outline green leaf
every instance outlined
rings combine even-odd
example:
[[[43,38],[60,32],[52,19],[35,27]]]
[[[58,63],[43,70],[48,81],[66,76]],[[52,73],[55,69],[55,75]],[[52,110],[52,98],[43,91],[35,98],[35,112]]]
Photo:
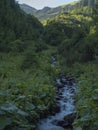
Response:
[[[89,115],[82,116],[80,120],[83,121],[89,121],[91,119],[91,115],[87,114]]]
[[[29,103],[27,103],[25,107],[27,111],[31,111],[35,109],[35,106],[33,104]]]
[[[11,103],[8,103],[4,105],[1,107],[1,110],[12,113],[16,113],[18,109],[15,105]]]
[[[75,129],[76,130],[82,130],[82,128],[80,126]]]
[[[20,99],[25,99],[27,97],[23,95],[24,96],[20,96],[14,101],[22,100]]]
[[[95,89],[94,92],[97,93],[98,93],[98,89]]]
[[[19,109],[17,112],[17,114],[21,115],[22,116],[28,116],[28,113],[25,112]]]
[[[13,104],[12,103],[9,103],[5,104],[5,105],[1,107],[1,111],[2,110],[9,113],[18,114],[22,116],[28,116],[28,113],[25,112],[20,109]]]
[[[93,97],[92,95],[93,100],[97,101],[98,99],[98,89],[95,89],[93,93]]]
[[[0,111],[0,116],[5,114],[5,112],[1,110]]]
[[[47,108],[43,105],[38,105],[37,108],[42,111],[46,109]]]
[[[98,101],[98,96],[96,95],[94,95],[92,96],[93,100]]]

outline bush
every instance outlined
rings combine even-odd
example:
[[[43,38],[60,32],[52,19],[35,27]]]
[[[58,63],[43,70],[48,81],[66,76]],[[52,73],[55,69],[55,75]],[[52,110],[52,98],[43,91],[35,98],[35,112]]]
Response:
[[[9,48],[10,47],[12,51],[19,52],[23,52],[25,48],[26,47],[24,42],[19,39],[18,39],[14,41],[9,44]]]
[[[88,64],[87,67],[85,64],[84,69],[84,73],[82,74],[81,75],[78,80],[77,97],[76,95],[77,100],[76,103],[77,113],[77,117],[74,123],[74,130],[79,130],[77,129],[86,130],[97,130],[98,126],[98,119],[97,112],[98,108],[97,110],[98,94],[98,69],[97,65],[92,64]]]
[[[27,51],[26,53],[22,64],[21,67],[22,70],[34,67],[35,65],[35,68],[38,64],[38,59],[36,53],[35,54],[34,50],[30,50],[32,51]]]

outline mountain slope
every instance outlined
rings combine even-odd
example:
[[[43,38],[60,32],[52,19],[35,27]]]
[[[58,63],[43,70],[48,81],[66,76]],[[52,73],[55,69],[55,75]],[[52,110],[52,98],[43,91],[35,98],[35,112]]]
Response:
[[[77,2],[72,2],[72,3],[65,5],[60,6],[58,7],[52,8],[48,7],[44,7],[44,8],[40,10],[32,11],[32,14],[38,18],[40,20],[42,20],[54,17],[58,15],[62,12],[67,12],[71,10],[72,10],[77,7],[79,3]],[[29,12],[27,10],[23,10],[27,13]],[[21,6],[20,5],[20,7],[21,7]]]
[[[29,6],[30,5],[23,4],[21,4],[19,5],[22,10],[28,14],[31,14],[37,11],[38,10],[34,8]]]
[[[98,0],[81,0],[77,2],[72,2],[68,4],[56,7],[57,8],[44,7],[43,9],[39,10],[35,10],[29,13],[32,14],[38,18],[38,19],[42,21],[43,20],[45,20],[49,18],[52,18],[62,13],[63,12],[68,12],[74,10],[78,8],[87,7],[93,8],[95,4]],[[23,10],[27,13],[28,13],[28,10]]]
[[[53,85],[52,84],[52,78],[49,76],[52,75],[52,71],[50,71],[50,65],[51,55],[46,52],[42,52],[46,47],[44,41],[41,39],[40,34],[42,35],[43,27],[41,23],[33,16],[25,14],[19,7],[19,5],[14,1],[16,0],[0,0],[0,130],[35,130],[37,126],[38,122],[41,117],[42,113],[43,114],[43,116],[45,111],[47,115],[47,110],[53,106],[54,104],[55,90]],[[50,60],[46,59],[50,58]]]
[[[80,3],[81,6],[87,6],[93,8],[96,3],[97,1],[98,3],[98,0],[81,0]]]
[[[5,50],[9,48],[9,43],[16,40],[17,39],[24,40],[29,39],[33,40],[38,38],[43,27],[42,26],[40,22],[33,16],[25,14],[20,8],[18,4],[13,0],[1,0],[0,3],[0,50]],[[6,49],[4,47],[5,45]]]

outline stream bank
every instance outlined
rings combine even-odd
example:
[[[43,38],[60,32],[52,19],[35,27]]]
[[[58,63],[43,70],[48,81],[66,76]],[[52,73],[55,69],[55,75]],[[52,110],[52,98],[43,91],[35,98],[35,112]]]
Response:
[[[73,130],[73,128],[72,124],[76,115],[76,111],[74,103],[74,97],[76,90],[76,85],[75,80],[72,76],[68,76],[62,75],[60,74],[58,78],[56,80],[56,84],[57,88],[56,93],[57,91],[56,102],[60,109],[59,108],[59,112],[54,115],[53,115],[41,120],[38,125],[39,130]]]

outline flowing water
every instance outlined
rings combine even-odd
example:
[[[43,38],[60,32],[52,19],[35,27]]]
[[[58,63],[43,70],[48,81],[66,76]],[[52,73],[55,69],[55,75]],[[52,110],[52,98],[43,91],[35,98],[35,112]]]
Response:
[[[76,112],[74,104],[74,100],[73,96],[74,96],[76,90],[76,86],[75,82],[72,77],[66,76],[60,76],[56,81],[58,87],[56,88],[58,89],[57,92],[57,102],[60,108],[60,111],[54,115],[41,120],[38,125],[39,130],[65,130],[63,127],[59,126],[57,122],[62,121],[64,121],[64,117],[73,113],[77,113]],[[54,68],[56,63],[56,59],[53,55],[52,58],[52,62],[51,67]],[[71,130],[73,129],[65,129],[67,130]]]
[[[56,58],[53,56],[51,57],[52,59],[51,67],[54,68],[56,63]]]
[[[57,79],[57,81],[56,81],[58,86],[62,86],[57,89],[59,89],[58,92],[58,96],[57,94],[58,99],[57,101],[60,107],[60,111],[54,115],[52,116],[47,117],[49,118],[43,119],[41,120],[39,124],[39,130],[66,130],[62,127],[57,125],[56,122],[64,120],[64,117],[72,113],[75,113],[76,111],[75,109],[73,96],[74,96],[76,88],[76,86],[75,82],[70,80],[70,79],[63,76],[63,77]]]

